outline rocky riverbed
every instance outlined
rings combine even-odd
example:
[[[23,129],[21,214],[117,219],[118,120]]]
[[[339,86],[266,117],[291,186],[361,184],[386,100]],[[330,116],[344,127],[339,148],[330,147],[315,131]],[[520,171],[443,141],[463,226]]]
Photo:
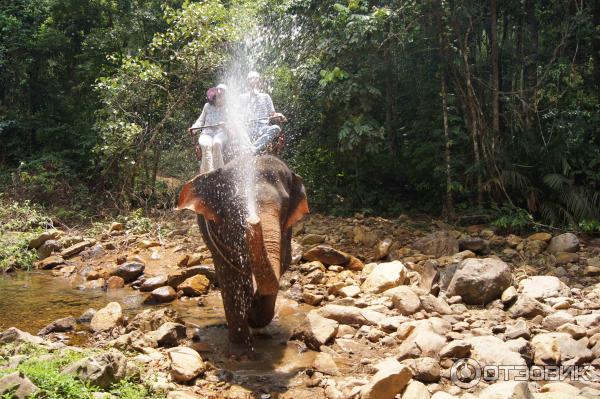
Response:
[[[124,381],[133,381],[148,392],[142,397],[193,398],[368,398],[372,399],[519,398],[600,398],[600,240],[563,233],[539,232],[524,236],[501,234],[484,225],[457,227],[434,221],[418,221],[404,216],[393,220],[366,217],[340,218],[312,215],[295,227],[293,266],[282,278],[276,318],[269,327],[256,332],[257,359],[233,360],[226,357],[226,331],[210,254],[201,241],[193,217],[182,216],[159,235],[134,235],[118,223],[112,223],[100,234],[49,229],[30,243],[40,257],[37,268],[69,283],[73,289],[99,293],[128,292],[141,296],[139,309],[133,311],[118,299],[99,308],[59,318],[35,332],[26,321],[0,333],[0,394],[12,390],[18,398],[44,389],[34,375],[28,375],[26,366],[40,357],[56,362],[57,373],[88,383],[95,398],[124,397],[113,389]],[[76,353],[71,362],[57,360],[68,358],[64,353]]]

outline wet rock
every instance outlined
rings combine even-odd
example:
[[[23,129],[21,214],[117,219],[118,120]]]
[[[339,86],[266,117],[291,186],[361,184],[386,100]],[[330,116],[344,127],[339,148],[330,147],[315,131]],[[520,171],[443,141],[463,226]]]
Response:
[[[402,364],[393,358],[387,358],[380,362],[375,367],[379,370],[371,379],[367,385],[361,389],[361,399],[392,399],[402,392],[412,378],[412,374],[410,368]]]
[[[173,301],[177,298],[177,294],[175,290],[170,286],[165,286],[157,288],[151,292],[151,300],[152,300],[158,303],[164,303]]]
[[[479,237],[470,237],[466,238],[459,239],[459,250],[462,251],[468,250],[478,254],[486,254],[489,250],[489,245],[487,241]]]
[[[32,383],[26,376],[18,372],[15,372],[0,378],[0,397],[5,398],[24,399],[36,396],[40,392],[39,388]]]
[[[546,251],[550,253],[556,254],[560,252],[570,252],[568,253],[578,252],[580,244],[577,236],[572,233],[565,233],[551,239]]]
[[[435,359],[428,357],[421,357],[423,358],[411,359],[407,359],[402,361],[401,363],[409,366],[412,372],[414,379],[423,382],[431,383],[432,382],[436,382],[440,380],[441,371],[439,361]]]
[[[392,246],[392,240],[388,238],[389,239],[383,239],[385,240],[379,242],[375,250],[374,260],[376,261],[381,260],[385,258],[389,255],[391,246]]]
[[[528,319],[531,319],[537,316],[545,316],[553,312],[552,308],[547,305],[541,303],[535,299],[530,297],[526,295],[519,295],[517,301],[510,307],[509,312],[510,317],[515,318],[515,319],[521,317]]]
[[[161,287],[166,285],[168,280],[167,276],[163,275],[162,275],[147,278],[141,285],[139,290],[142,292],[150,292],[157,288]]]
[[[438,231],[421,238],[412,244],[412,248],[417,250],[426,255],[431,255],[437,258],[444,256],[451,256],[459,252],[459,243],[448,231]]]
[[[325,236],[317,234],[306,234],[302,239],[302,244],[307,246],[319,244],[325,242],[326,238]]]
[[[50,256],[38,262],[36,262],[36,267],[39,269],[47,270],[52,269],[57,266],[60,265],[64,264],[65,262],[63,258],[57,255],[53,256]]]
[[[184,295],[189,296],[199,296],[208,293],[210,285],[210,282],[208,278],[201,274],[198,274],[187,279],[177,287],[177,291],[182,291]]]
[[[321,352],[316,355],[314,360],[312,364],[312,368],[321,373],[334,376],[338,376],[341,374],[332,356],[327,353]]]
[[[94,308],[90,308],[85,311],[77,318],[77,322],[82,323],[90,323],[93,317],[96,313],[97,312]]]
[[[497,382],[482,390],[479,395],[479,399],[533,399],[534,397],[530,390],[527,382],[523,381],[504,381],[500,382]]]
[[[174,272],[168,274],[167,279],[167,285],[175,288],[182,283],[187,279],[196,275],[203,275],[208,278],[212,282],[216,282],[216,273],[213,265],[198,265],[178,270]]]
[[[58,241],[54,240],[49,240],[45,242],[39,247],[38,247],[36,251],[38,259],[42,260],[48,257],[53,253],[58,251],[62,248]]]
[[[118,266],[116,270],[112,274],[115,276],[122,277],[126,284],[134,281],[144,273],[145,265],[139,262],[127,262]]]
[[[76,255],[83,251],[85,249],[95,244],[97,242],[94,240],[83,240],[85,241],[80,242],[69,247],[63,250],[60,254],[63,258],[68,258]]]
[[[320,346],[329,343],[336,335],[340,324],[337,321],[323,317],[314,310],[307,314],[306,322],[299,325],[292,335],[292,339],[297,339],[303,341],[310,349],[319,350]]]
[[[161,326],[156,330],[150,333],[156,341],[160,347],[172,347],[178,345],[179,340],[186,338],[186,329],[184,325],[178,323],[168,322]]]
[[[180,346],[168,350],[168,355],[171,362],[171,375],[174,380],[178,382],[183,383],[190,381],[197,377],[205,367],[204,363],[200,355],[194,350],[192,348]]]
[[[103,389],[110,387],[113,384],[123,379],[127,376],[127,361],[125,356],[115,349],[108,352],[82,359],[66,367],[61,374],[69,374],[77,376],[80,380]]]
[[[567,296],[570,294],[570,289],[555,276],[532,276],[521,281],[519,284],[523,294],[535,299],[543,299],[552,297]]]
[[[319,261],[325,265],[343,265],[347,263],[350,259],[349,255],[343,252],[337,250],[331,247],[323,245],[319,245],[309,250],[303,254],[303,259],[307,261]]]
[[[375,266],[361,287],[361,290],[366,293],[381,293],[386,290],[403,284],[407,274],[407,270],[403,264],[399,261],[391,261],[393,262],[380,263]]]
[[[127,331],[139,330],[147,333],[159,329],[161,325],[170,322],[179,323],[183,323],[183,322],[176,310],[165,307],[157,310],[147,309],[137,314],[128,324],[126,330]]]
[[[399,286],[394,288],[384,291],[383,295],[390,297],[392,301],[394,308],[398,310],[402,315],[410,315],[414,313],[419,310],[421,303],[419,298],[414,291],[407,286]]]
[[[110,330],[113,328],[122,324],[124,319],[122,309],[120,304],[116,302],[111,302],[103,308],[96,312],[91,321],[90,325],[91,331],[98,332]]]
[[[14,327],[12,327],[0,333],[0,344],[15,343],[28,343],[36,345],[43,344],[44,340],[41,338],[20,330]]]
[[[123,278],[118,276],[110,276],[106,281],[106,288],[109,289],[116,289],[123,288],[125,284],[125,282]]]
[[[512,283],[512,275],[509,266],[501,260],[490,258],[482,259],[467,259],[461,262],[453,276],[448,287],[447,294],[449,296],[460,295],[466,304],[486,304],[500,297],[502,293]]]
[[[74,317],[67,317],[58,319],[49,324],[43,328],[38,332],[38,335],[43,336],[51,333],[58,332],[66,332],[71,331],[75,329],[77,323]]]
[[[568,333],[545,333],[536,335],[531,341],[534,352],[534,363],[537,365],[581,365],[594,359],[594,355],[587,347],[587,343],[583,340],[576,341]]]

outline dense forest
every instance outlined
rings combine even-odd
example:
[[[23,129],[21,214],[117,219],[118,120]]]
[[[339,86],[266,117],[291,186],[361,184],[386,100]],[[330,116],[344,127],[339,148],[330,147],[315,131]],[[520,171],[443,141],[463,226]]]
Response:
[[[363,1],[265,0],[261,1],[13,0],[0,5],[0,181],[3,201],[13,197],[75,212],[102,207],[108,209],[171,207],[174,199],[173,181],[187,180],[198,170],[192,143],[185,131],[199,115],[207,88],[215,85],[232,64],[243,71],[259,70],[278,110],[287,115],[285,160],[304,177],[312,208],[337,214],[358,212],[397,215],[403,212],[425,212],[460,221],[495,220],[498,225],[520,227],[534,222],[600,232],[600,0],[489,0]]]

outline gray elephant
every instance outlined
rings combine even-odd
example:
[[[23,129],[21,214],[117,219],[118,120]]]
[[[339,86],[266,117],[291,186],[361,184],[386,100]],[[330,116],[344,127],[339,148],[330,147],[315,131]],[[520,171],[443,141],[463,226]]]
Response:
[[[291,171],[285,163],[272,155],[257,156],[241,156],[215,171],[199,175],[184,185],[179,198],[178,209],[191,209],[197,214],[200,231],[213,257],[226,315],[229,333],[230,354],[239,355],[253,352],[251,328],[265,327],[273,319],[280,278],[291,262],[291,246],[292,228],[309,210],[304,186],[300,177]]]

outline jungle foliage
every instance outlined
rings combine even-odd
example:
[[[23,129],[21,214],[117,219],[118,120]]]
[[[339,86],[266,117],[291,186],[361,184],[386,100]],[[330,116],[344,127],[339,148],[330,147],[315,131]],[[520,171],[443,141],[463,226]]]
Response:
[[[259,69],[267,79],[265,83],[278,109],[288,117],[286,159],[304,177],[313,209],[341,213],[361,212],[397,214],[413,209],[468,221],[464,215],[496,218],[504,227],[536,219],[548,224],[576,226],[590,232],[600,229],[600,3],[577,0],[488,0],[367,1],[363,0],[162,1],[118,0],[17,0],[0,5],[0,167],[4,172],[0,181],[12,195],[46,205],[140,207],[170,206],[177,181],[191,177],[196,170],[193,149],[185,132],[200,112],[206,89],[215,83],[231,60],[242,59],[241,70]],[[239,58],[240,50],[252,56]]]

